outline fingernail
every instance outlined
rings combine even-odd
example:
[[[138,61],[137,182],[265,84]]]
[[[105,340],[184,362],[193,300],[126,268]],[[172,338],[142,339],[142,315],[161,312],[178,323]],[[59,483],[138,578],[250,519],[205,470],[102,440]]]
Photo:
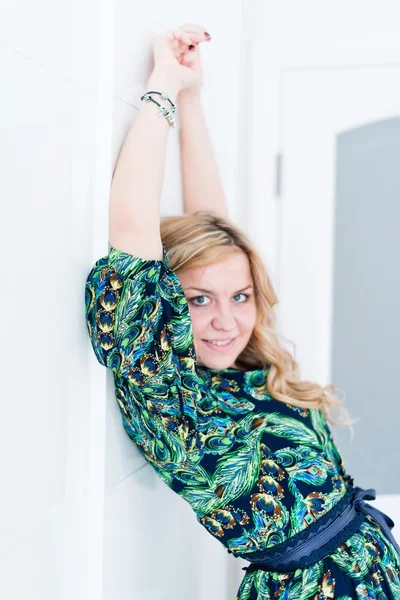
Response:
[[[210,35],[208,32],[204,32],[205,36],[207,40],[207,41],[211,40],[211,36]]]

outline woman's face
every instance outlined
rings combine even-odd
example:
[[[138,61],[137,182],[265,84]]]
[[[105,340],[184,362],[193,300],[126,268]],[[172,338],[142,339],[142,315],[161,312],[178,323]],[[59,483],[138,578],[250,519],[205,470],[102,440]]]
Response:
[[[235,362],[237,357],[247,345],[253,330],[256,318],[256,307],[253,282],[248,258],[244,252],[240,250],[221,261],[208,266],[180,270],[178,276],[184,291],[188,303],[192,324],[197,361],[198,365],[216,369],[223,369],[229,367],[237,368]],[[211,342],[228,342],[228,345],[218,345]]]

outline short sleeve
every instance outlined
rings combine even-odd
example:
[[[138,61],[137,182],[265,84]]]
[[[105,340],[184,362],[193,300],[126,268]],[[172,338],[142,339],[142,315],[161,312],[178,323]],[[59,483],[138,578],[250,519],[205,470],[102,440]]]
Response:
[[[126,413],[125,417],[131,419],[132,438],[136,426],[132,414],[139,410],[141,419],[156,416],[171,435],[181,435],[187,444],[194,444],[197,428],[197,407],[201,394],[201,383],[196,368],[196,358],[190,314],[186,298],[176,273],[168,267],[168,255],[163,245],[163,260],[143,259],[112,247],[109,243],[108,255],[96,261],[86,280],[86,323],[93,349],[99,362],[113,371],[120,404]],[[151,423],[147,420],[147,436],[152,436]]]

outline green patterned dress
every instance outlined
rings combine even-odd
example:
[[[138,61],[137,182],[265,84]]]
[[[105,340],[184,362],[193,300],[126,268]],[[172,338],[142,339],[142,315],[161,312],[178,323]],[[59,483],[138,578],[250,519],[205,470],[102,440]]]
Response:
[[[354,483],[347,473],[322,411],[291,406],[268,395],[266,384],[268,369],[245,371],[233,368],[217,370],[197,365],[189,308],[177,274],[168,267],[168,255],[163,246],[163,260],[146,260],[116,249],[109,244],[108,255],[97,260],[86,280],[86,320],[91,343],[98,361],[113,371],[117,399],[125,431],[164,482],[191,505],[200,524],[234,556],[241,557],[276,546],[299,534],[333,509]],[[284,573],[259,569],[245,573],[237,593],[237,600],[318,600],[327,599],[346,600],[353,598],[400,599],[400,558],[375,520],[366,514],[359,529],[330,554],[304,568]]]

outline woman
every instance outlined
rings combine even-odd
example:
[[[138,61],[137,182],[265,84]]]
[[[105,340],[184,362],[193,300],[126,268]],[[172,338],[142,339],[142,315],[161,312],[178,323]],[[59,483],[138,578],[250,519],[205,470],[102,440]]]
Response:
[[[200,90],[203,80],[198,46],[207,40],[207,33],[198,25],[187,24],[156,38],[154,45],[154,67],[136,119],[124,143],[113,177],[110,201],[109,253],[94,264],[86,281],[86,317],[91,342],[99,362],[113,371],[117,398],[125,430],[161,478],[191,505],[199,522],[234,555],[250,561],[236,599],[301,599],[400,598],[400,552],[390,530],[394,522],[364,501],[374,497],[373,491],[354,488],[331,434],[327,420],[335,423],[330,409],[341,404],[332,392],[335,388],[299,380],[296,360],[281,346],[274,328],[273,306],[278,302],[261,260],[244,233],[228,220],[223,192],[201,109]],[[160,219],[159,207],[169,126],[174,123],[174,105],[179,95],[185,215]]]

